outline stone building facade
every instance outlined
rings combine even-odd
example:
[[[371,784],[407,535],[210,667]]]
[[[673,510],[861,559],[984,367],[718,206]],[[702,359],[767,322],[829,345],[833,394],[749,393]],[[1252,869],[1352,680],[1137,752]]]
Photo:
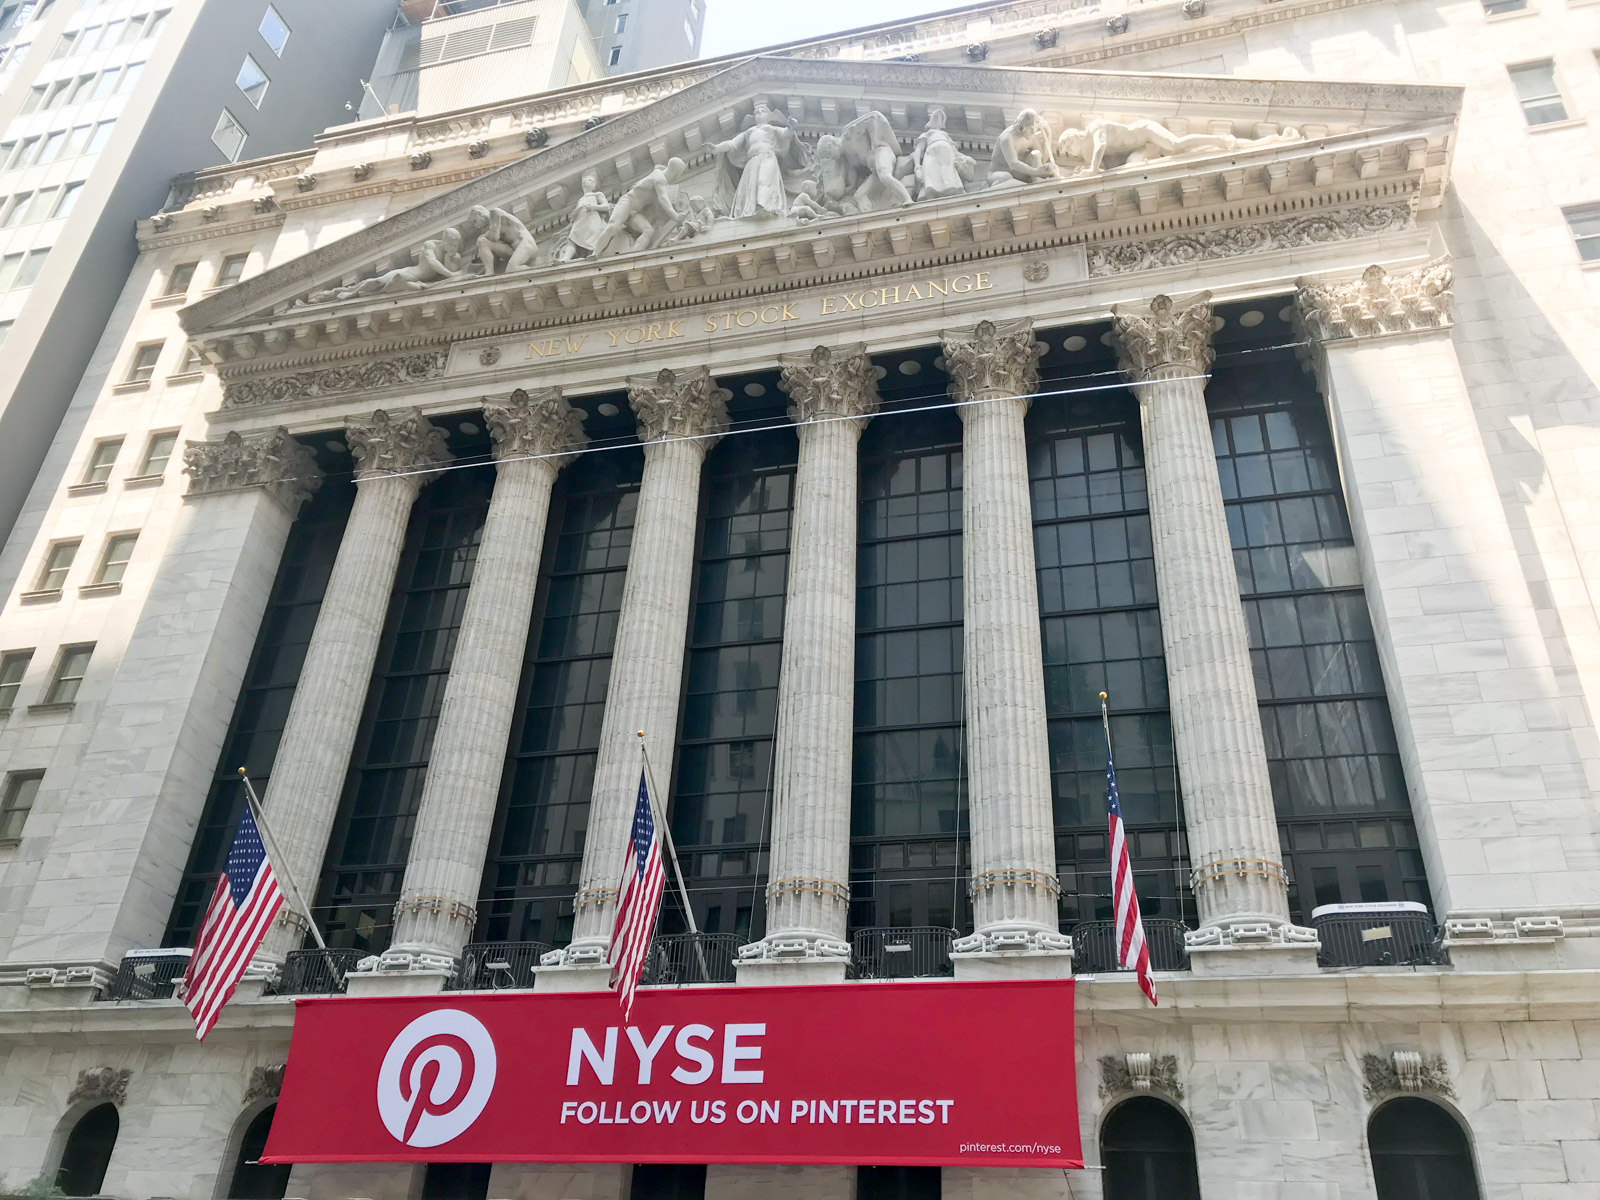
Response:
[[[706,973],[745,985],[1074,976],[1085,1172],[957,1169],[893,1180],[905,1195],[1115,1198],[1174,1119],[1204,1197],[1366,1198],[1414,1152],[1391,1138],[1445,1128],[1460,1194],[1520,1200],[1590,1197],[1600,1185],[1596,606],[1594,217],[1597,9],[1581,4],[1191,0],[1147,5],[992,4],[755,58],[448,114],[341,126],[306,153],[204,173],[139,230],[143,254],[46,474],[0,567],[20,579],[0,618],[0,1165],[10,1183],[82,1169],[90,1117],[115,1140],[91,1189],[118,1196],[496,1197],[873,1196],[884,1183],[853,1168],[719,1166],[665,1183],[634,1167],[298,1165],[282,1180],[241,1174],[276,1097],[299,993],[418,994],[484,987],[599,989],[644,744],[682,861]],[[282,868],[306,891],[341,968],[320,978],[293,917],[274,927],[215,1032],[199,1046],[153,950],[189,946],[242,803],[239,766],[261,785]],[[1103,951],[1108,907],[1102,690],[1162,1003],[1153,1009]],[[191,262],[200,288],[231,254],[250,256],[241,283],[201,293],[167,286]],[[1387,903],[1382,927],[1327,910]],[[682,937],[683,905],[668,901],[663,933]]]

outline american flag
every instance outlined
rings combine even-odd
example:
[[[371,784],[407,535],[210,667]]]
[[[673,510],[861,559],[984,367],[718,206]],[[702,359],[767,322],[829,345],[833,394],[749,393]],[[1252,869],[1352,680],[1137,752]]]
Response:
[[[617,987],[625,1021],[629,1015],[648,951],[665,882],[661,843],[653,814],[646,777],[642,770],[631,834],[619,890],[617,912],[611,945],[611,986]]]
[[[1111,847],[1112,893],[1115,912],[1115,930],[1119,966],[1135,969],[1139,986],[1153,1006],[1158,1002],[1150,970],[1150,958],[1135,888],[1116,782],[1108,724],[1106,728],[1106,746],[1107,804]]]
[[[246,806],[240,818],[223,875],[219,879],[203,921],[186,974],[184,1000],[197,1026],[197,1039],[203,1039],[212,1028],[284,901],[250,805]]]

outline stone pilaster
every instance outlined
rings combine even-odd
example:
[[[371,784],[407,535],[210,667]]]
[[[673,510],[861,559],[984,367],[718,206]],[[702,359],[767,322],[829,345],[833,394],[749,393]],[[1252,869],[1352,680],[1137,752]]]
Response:
[[[821,345],[808,354],[780,356],[781,385],[791,398],[789,415],[798,425],[799,445],[775,744],[773,818],[765,939],[741,950],[743,962],[831,962],[841,978],[851,950],[847,942],[856,594],[857,451],[860,434],[879,404],[876,371],[862,343],[833,350]]]
[[[1538,528],[1519,543],[1451,332],[1452,270],[1447,258],[1396,274],[1374,265],[1346,284],[1302,281],[1296,305],[1336,439],[1356,548],[1433,899],[1457,967],[1547,967],[1587,955],[1587,939],[1564,938],[1566,922],[1587,922],[1599,899],[1593,865],[1600,857],[1591,790],[1594,690],[1585,698],[1583,674],[1555,659],[1527,572],[1536,558]]]
[[[383,411],[347,421],[347,439],[356,463],[357,494],[313,631],[263,803],[281,858],[280,864],[311,904],[349,765],[413,503],[436,469],[449,458],[443,433],[414,408],[391,415]],[[257,952],[260,964],[279,964],[304,936],[303,918],[286,907]]]
[[[533,607],[551,492],[559,471],[587,442],[579,416],[556,387],[532,394],[519,390],[504,403],[485,403],[483,416],[495,440],[497,479],[477,555],[417,817],[391,948],[382,955],[380,970],[450,971],[470,936],[497,803]]]
[[[1289,925],[1286,883],[1246,630],[1205,401],[1205,388],[1212,359],[1210,294],[1205,292],[1180,304],[1160,295],[1147,305],[1118,306],[1114,336],[1122,364],[1140,403],[1152,535],[1173,727],[1200,928],[1189,936],[1192,947],[1276,946],[1313,944],[1315,935]]]
[[[1038,600],[1024,419],[1037,384],[1037,360],[1043,351],[1027,319],[998,325],[985,320],[972,332],[941,335],[950,387],[963,421],[963,540],[964,643],[974,934],[955,943],[958,956],[1046,951],[1070,972],[1070,940],[1058,932],[1055,842]]]
[[[610,674],[592,790],[572,943],[549,966],[597,965],[606,961],[615,913],[615,902],[641,772],[640,730],[654,767],[659,813],[667,811],[693,574],[700,473],[704,458],[727,425],[726,398],[705,369],[629,378],[629,393],[646,459]]]

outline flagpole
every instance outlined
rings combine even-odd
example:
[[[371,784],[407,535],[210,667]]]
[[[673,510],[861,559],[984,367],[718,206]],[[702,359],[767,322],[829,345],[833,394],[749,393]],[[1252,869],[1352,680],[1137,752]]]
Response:
[[[699,934],[669,827],[657,802],[658,791],[648,756],[645,740],[645,731],[637,731],[652,810],[658,828],[669,853],[685,914],[692,934]]]
[[[1099,693],[1099,698],[1101,705],[1103,727],[1109,754],[1110,743],[1108,710],[1108,693],[1104,691]]]
[[[319,950],[327,952],[328,948],[295,881],[288,871],[283,858],[277,847],[246,769],[242,766],[237,772],[245,787],[246,798],[270,859],[275,863],[277,874],[286,887],[292,907],[304,916]],[[331,970],[332,963],[330,958],[329,965]]]

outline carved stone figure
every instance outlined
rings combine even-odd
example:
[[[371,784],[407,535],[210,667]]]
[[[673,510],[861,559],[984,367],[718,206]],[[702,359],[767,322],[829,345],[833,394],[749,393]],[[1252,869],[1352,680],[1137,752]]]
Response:
[[[919,202],[964,194],[967,184],[973,180],[977,163],[958,148],[946,129],[947,112],[942,106],[931,106],[925,130],[915,142],[913,157],[917,189],[916,198]]]
[[[518,272],[532,268],[538,249],[537,242],[522,221],[505,209],[476,206],[471,210],[474,227],[483,229],[476,239],[477,257],[484,275]],[[497,263],[500,259],[505,261],[503,269],[496,271]]]
[[[76,1084],[68,1097],[68,1104],[73,1105],[81,1103],[92,1104],[111,1102],[119,1105],[125,1102],[128,1085],[131,1079],[131,1069],[103,1067],[81,1070]]]
[[[592,256],[598,258],[632,249],[647,250],[662,244],[688,216],[688,210],[680,204],[678,184],[688,169],[683,160],[675,157],[655,168],[626,191],[615,204],[610,218],[596,243]]]
[[[1176,134],[1158,122],[1143,118],[1124,123],[1100,117],[1086,121],[1085,128],[1063,130],[1056,146],[1061,159],[1077,159],[1081,164],[1074,173],[1092,173],[1117,166],[1137,164],[1160,158],[1208,152],[1227,152],[1301,140],[1298,130],[1286,129],[1281,134],[1259,139],[1242,139],[1226,133]]]
[[[614,207],[604,192],[600,190],[598,176],[591,172],[582,177],[583,193],[575,205],[565,240],[555,254],[555,261],[564,263],[592,256]]]
[[[1014,122],[1003,130],[996,140],[990,166],[989,180],[991,185],[1003,185],[1015,182],[1028,183],[1057,176],[1058,172],[1053,153],[1051,129],[1036,110],[1023,109]]]
[[[838,135],[823,134],[814,152],[812,166],[813,176],[800,189],[827,209],[848,215],[914,203],[912,195],[900,178],[903,164],[909,168],[909,160],[902,156],[900,142],[886,116],[873,110],[846,124]]]
[[[670,243],[685,241],[709,233],[717,220],[717,214],[711,203],[703,197],[691,195],[687,198],[686,211],[682,222],[666,241]]]
[[[830,210],[820,205],[813,199],[808,190],[802,190],[795,198],[791,204],[787,215],[802,224],[807,224],[838,215]]]
[[[735,138],[710,146],[720,158],[716,200],[732,219],[785,215],[789,206],[784,176],[799,174],[807,165],[804,144],[795,135],[788,118],[776,113],[766,103],[758,103],[752,116],[747,118],[741,131]]]
[[[341,287],[309,293],[305,303],[314,304],[393,292],[417,291],[443,281],[459,278],[463,275],[463,236],[459,229],[451,228],[443,231],[439,237],[425,242],[416,254],[414,265],[394,270]]]

